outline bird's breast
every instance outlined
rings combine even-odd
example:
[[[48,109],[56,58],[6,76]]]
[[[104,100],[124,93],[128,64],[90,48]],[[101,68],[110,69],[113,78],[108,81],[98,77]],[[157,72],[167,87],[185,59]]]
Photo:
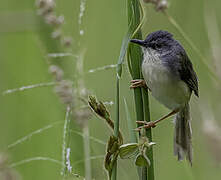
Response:
[[[189,100],[190,96],[190,91],[188,87],[185,82],[182,81],[171,72],[163,63],[160,59],[160,56],[157,54],[149,54],[149,53],[144,55],[144,59],[142,63],[142,73],[147,85],[150,89],[152,93],[153,96],[160,102],[170,109],[174,109],[178,108],[183,105]]]

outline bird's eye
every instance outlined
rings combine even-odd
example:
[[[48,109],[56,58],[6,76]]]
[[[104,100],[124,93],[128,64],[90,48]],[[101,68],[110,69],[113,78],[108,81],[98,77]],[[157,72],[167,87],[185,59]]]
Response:
[[[155,49],[160,49],[162,46],[159,44],[155,44]]]
[[[163,46],[161,44],[154,42],[152,42],[151,45],[152,48],[156,50],[161,48]]]
[[[161,49],[162,48],[162,44],[160,43],[156,43],[158,42],[154,41],[148,44],[150,48],[151,47],[153,49],[158,50],[156,49]]]

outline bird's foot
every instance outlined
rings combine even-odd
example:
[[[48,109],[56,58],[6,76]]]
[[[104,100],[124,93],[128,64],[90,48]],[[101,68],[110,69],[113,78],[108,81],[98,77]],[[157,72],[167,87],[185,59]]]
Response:
[[[156,127],[156,122],[154,121],[155,122],[149,121],[151,122],[141,121],[136,121],[137,125],[138,124],[143,126],[140,126],[134,130],[139,131],[143,128],[147,129]]]
[[[165,119],[166,119],[171,116],[179,112],[179,109],[176,109],[172,111],[168,114],[157,120],[148,122],[144,121],[136,121],[137,124],[142,125],[140,126],[134,130],[139,131],[143,128],[148,129],[148,128],[152,128],[156,127],[156,124],[160,122]]]
[[[130,88],[133,89],[131,88],[143,87],[147,87],[146,82],[142,79],[134,79],[136,80],[131,80],[131,83]]]

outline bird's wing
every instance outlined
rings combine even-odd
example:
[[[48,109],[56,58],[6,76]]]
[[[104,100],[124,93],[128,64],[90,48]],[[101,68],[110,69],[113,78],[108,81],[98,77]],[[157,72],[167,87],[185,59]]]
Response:
[[[193,66],[187,55],[184,55],[184,56],[181,62],[180,61],[181,67],[178,71],[180,75],[181,79],[182,80],[188,85],[191,90],[193,90],[196,96],[199,97],[198,86],[198,81],[197,76],[193,68]]]
[[[193,68],[193,66],[184,49],[179,45],[178,45],[174,51],[174,49],[169,52],[171,53],[168,53],[162,56],[161,58],[163,58],[163,61],[168,67],[172,71],[180,77],[182,81],[183,81],[187,84],[190,89],[190,90],[194,91],[195,95],[198,97],[199,97],[198,86],[198,81],[197,76]]]

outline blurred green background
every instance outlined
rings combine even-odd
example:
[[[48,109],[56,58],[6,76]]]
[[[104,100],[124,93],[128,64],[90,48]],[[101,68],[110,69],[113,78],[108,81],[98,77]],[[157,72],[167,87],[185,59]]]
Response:
[[[193,168],[185,161],[179,163],[173,155],[173,126],[172,119],[168,119],[153,130],[153,141],[157,144],[154,148],[155,172],[156,180],[208,180],[206,179],[217,180],[221,178],[221,171],[220,162],[216,162],[218,155],[210,151],[213,145],[203,130],[204,120],[216,119],[216,124],[220,124],[220,105],[221,100],[220,91],[221,84],[211,79],[207,70],[198,55],[183,38],[177,30],[162,13],[155,11],[152,5],[144,4],[146,15],[145,23],[142,28],[144,36],[153,31],[161,29],[170,31],[184,46],[194,66],[199,78],[199,84],[200,98],[192,97],[191,104],[194,155]],[[86,0],[86,9],[82,21],[81,27],[84,31],[84,35],[80,37],[78,20],[80,7],[80,0],[72,1],[62,1],[56,0],[56,11],[58,15],[63,15],[65,19],[62,29],[65,35],[72,37],[72,46],[68,50],[75,54],[79,48],[79,40],[81,49],[86,49],[84,64],[84,77],[86,88],[100,100],[105,101],[115,101],[115,69],[87,73],[91,69],[116,63],[119,55],[122,40],[127,30],[126,1]],[[0,97],[0,152],[7,154],[9,158],[9,164],[33,157],[49,157],[61,161],[63,124],[59,124],[34,136],[26,141],[7,150],[8,145],[36,130],[58,121],[65,121],[65,107],[53,91],[53,87],[43,87],[1,96]],[[46,43],[51,52],[56,53],[56,48],[50,46],[50,42],[41,37],[45,29],[39,21],[34,0],[25,0],[21,1],[9,0],[5,1],[0,0],[0,92],[27,85],[53,81],[51,76],[48,72],[48,65],[46,61]],[[220,10],[221,4],[219,0],[208,1],[196,0],[189,0],[183,1],[169,0],[169,7],[168,11],[199,49],[209,65],[215,69],[219,70],[221,63],[214,60],[219,50],[213,51],[214,43],[219,48],[218,34],[213,33],[215,29],[221,34],[221,17]],[[31,180],[61,179],[60,175],[61,165],[47,161],[31,161],[31,162],[19,165],[14,168],[23,180]],[[122,131],[125,138],[125,142],[129,142],[123,102],[124,96],[128,103],[132,118],[135,119],[135,114],[133,100],[133,93],[129,88],[129,82],[131,78],[125,65],[120,86],[121,102],[120,110]],[[74,163],[83,159],[83,148],[81,136],[72,134],[71,141],[72,152],[71,159],[74,173],[84,176],[84,168],[83,163]],[[105,122],[94,116],[89,120],[90,135],[106,142],[111,133]],[[136,169],[132,160],[119,160],[119,179],[137,179]],[[92,174],[94,179],[99,180],[107,179],[103,166],[103,158],[92,160]],[[169,111],[150,97],[151,119],[155,120]],[[73,77],[75,72],[75,57],[60,62],[69,78]],[[105,146],[91,141],[91,156],[105,155]],[[108,106],[112,117],[115,117],[115,105]],[[75,129],[80,131],[79,127],[76,125]],[[209,32],[213,37],[208,36]]]

